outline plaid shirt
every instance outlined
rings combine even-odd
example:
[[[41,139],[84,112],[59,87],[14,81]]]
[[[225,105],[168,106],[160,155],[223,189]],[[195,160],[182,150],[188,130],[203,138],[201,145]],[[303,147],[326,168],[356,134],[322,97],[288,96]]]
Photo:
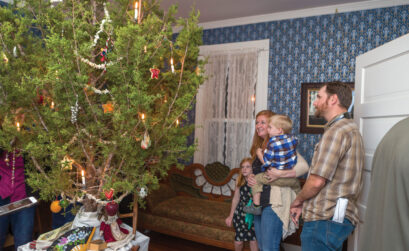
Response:
[[[356,124],[350,119],[339,119],[339,115],[326,125],[324,133],[318,144],[316,145],[309,173],[323,177],[327,180],[326,184],[316,196],[304,202],[302,215],[305,221],[330,220],[333,216],[338,198],[348,198],[348,203],[346,213],[346,217],[355,225],[359,222],[357,200],[361,190],[362,184],[362,173],[364,165],[364,155],[363,140]]]
[[[281,134],[283,135],[274,136],[270,138],[266,149],[265,149],[263,157],[265,164],[261,167],[263,172],[269,167],[273,167],[281,170],[284,169],[292,169],[297,162],[296,150],[296,146],[298,142],[298,140],[295,136],[286,134]]]

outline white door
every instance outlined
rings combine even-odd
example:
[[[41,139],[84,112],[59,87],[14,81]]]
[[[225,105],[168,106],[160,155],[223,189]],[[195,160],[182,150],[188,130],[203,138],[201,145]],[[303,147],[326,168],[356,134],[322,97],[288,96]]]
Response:
[[[409,35],[406,35],[357,57],[356,64],[355,89],[355,101],[354,120],[358,124],[364,140],[365,154],[364,186],[361,197],[359,201],[360,217],[361,221],[355,230],[354,235],[349,238],[348,245],[348,250],[358,251],[358,245],[360,233],[365,216],[367,200],[370,188],[370,181],[373,156],[377,146],[387,131],[395,124],[409,115]]]

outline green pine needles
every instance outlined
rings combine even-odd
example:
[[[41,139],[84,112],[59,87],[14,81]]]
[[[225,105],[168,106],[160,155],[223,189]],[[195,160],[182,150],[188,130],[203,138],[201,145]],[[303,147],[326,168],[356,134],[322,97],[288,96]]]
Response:
[[[134,20],[134,2],[127,0],[106,1],[96,0],[68,0],[52,5],[47,0],[24,0],[0,9],[0,103],[0,147],[9,151],[17,149],[25,155],[29,185],[40,192],[41,198],[49,200],[61,194],[72,200],[81,200],[86,193],[101,203],[105,200],[104,191],[115,189],[114,199],[121,200],[126,194],[137,193],[143,188],[148,190],[157,188],[159,179],[164,178],[171,165],[181,166],[180,161],[191,159],[196,145],[187,146],[187,137],[192,133],[194,126],[183,124],[187,117],[187,112],[192,108],[199,85],[205,80],[200,72],[205,62],[198,60],[199,46],[202,42],[202,29],[198,27],[198,14],[193,11],[188,19],[174,18],[177,9],[174,5],[165,13],[159,10],[157,3],[143,1],[141,23]],[[178,36],[173,37],[172,27],[181,27]],[[81,170],[84,170],[85,187],[82,180]]]

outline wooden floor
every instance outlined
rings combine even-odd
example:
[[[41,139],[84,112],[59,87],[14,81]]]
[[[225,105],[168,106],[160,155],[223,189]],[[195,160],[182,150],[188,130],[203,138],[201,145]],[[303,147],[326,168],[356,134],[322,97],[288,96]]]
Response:
[[[149,247],[149,251],[227,251],[227,249],[219,248],[198,243],[178,238],[154,232],[148,232],[144,234],[150,237]]]

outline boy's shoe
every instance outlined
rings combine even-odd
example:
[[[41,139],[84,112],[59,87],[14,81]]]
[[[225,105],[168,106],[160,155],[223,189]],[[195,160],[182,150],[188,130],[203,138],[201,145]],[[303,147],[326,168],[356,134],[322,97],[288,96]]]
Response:
[[[247,213],[255,215],[261,215],[262,211],[261,210],[261,206],[256,206],[253,204],[249,205],[251,206],[245,206],[243,209],[244,212]]]

